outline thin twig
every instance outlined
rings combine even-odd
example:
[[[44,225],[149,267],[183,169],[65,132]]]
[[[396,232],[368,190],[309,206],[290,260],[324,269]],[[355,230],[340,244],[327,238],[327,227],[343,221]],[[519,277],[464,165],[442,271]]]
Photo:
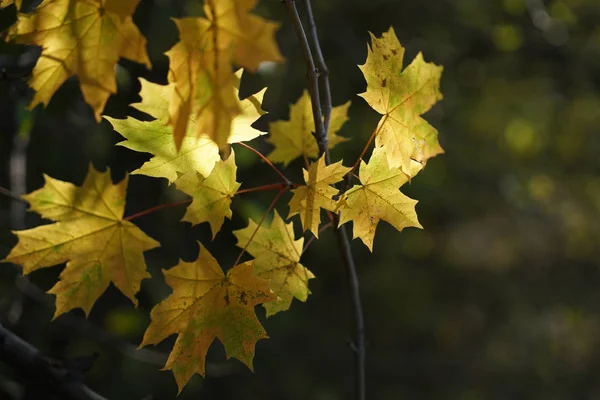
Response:
[[[237,144],[242,146],[250,150],[256,154],[268,164],[273,170],[275,172],[279,175],[284,183],[288,185],[291,185],[291,181],[278,169],[275,167],[269,159],[257,150],[250,146],[244,143],[240,142],[239,142],[235,144]]]
[[[28,203],[27,201],[16,194],[13,193],[9,190],[3,187],[0,187],[0,194],[4,195],[8,197],[9,197],[15,201],[21,202],[25,204],[29,204]]]
[[[177,206],[187,204],[192,202],[192,199],[188,199],[181,201],[163,204],[158,205],[147,209],[124,218],[125,221],[130,221],[140,217],[160,210]]]
[[[163,209],[171,208],[177,206],[191,203],[193,199],[184,200],[157,205],[141,211],[123,219],[129,221],[139,218],[139,217],[147,215]],[[291,188],[297,187],[302,185],[290,183],[270,184],[247,189],[237,190],[236,195],[262,191],[276,190],[285,191]]]
[[[307,250],[309,246],[313,243],[316,238],[314,235],[311,235],[311,236],[307,242],[305,244],[302,250],[302,255]],[[330,222],[324,225],[319,228],[318,233],[320,234],[324,231],[333,226],[333,222]]]
[[[359,280],[351,250],[349,237],[344,225],[339,226],[339,218],[336,213],[333,218],[338,245],[347,274],[351,292],[354,315],[355,331],[355,342],[353,346],[355,357],[355,396],[357,400],[366,400],[366,370],[365,365],[366,353],[364,321],[359,286]],[[326,165],[330,163],[327,132],[324,125],[322,117],[318,82],[313,57],[310,51],[310,47],[299,16],[294,0],[285,0],[285,4],[291,17],[292,21],[305,56],[308,70],[309,88],[316,130],[315,135],[321,154],[325,154]],[[307,11],[310,26],[314,25],[312,10]],[[324,92],[329,91],[328,79],[321,82],[325,85]],[[316,29],[311,32],[314,36],[314,40],[318,45],[318,39]],[[323,109],[331,109],[331,99],[329,95],[328,104]],[[319,58],[323,58],[321,53]]]
[[[318,70],[318,76],[322,97],[322,102],[323,122],[325,134],[328,137],[330,121],[332,109],[332,103],[331,92],[329,82],[329,71],[325,62],[319,40],[315,21],[310,0],[303,0],[308,21],[308,33],[313,51],[315,55],[315,60]]]
[[[360,180],[359,176],[354,172],[359,165],[377,134],[380,128],[387,117],[386,115],[381,123],[374,129],[369,139],[363,148],[363,149],[350,170],[347,174],[341,186],[340,193],[336,196],[340,196],[346,192],[350,187],[351,182],[352,178]]]
[[[285,191],[285,189],[281,189],[274,198],[269,206],[263,215],[256,228],[246,244],[242,250],[239,254],[233,265],[235,267],[239,262],[244,253],[246,252],[247,248],[254,238],[267,216],[273,208],[279,198]]]
[[[379,127],[382,126],[385,121],[386,117],[387,119],[387,114],[380,124],[375,128],[366,144],[365,145],[359,156],[356,160],[351,169],[350,172],[354,171],[358,166],[365,155],[369,147],[376,135],[379,130]]]
[[[236,195],[262,191],[277,190],[286,190],[291,187],[298,186],[300,185],[295,184],[289,185],[282,183],[278,183],[280,184],[270,184],[251,188],[238,190],[236,193]]]
[[[71,371],[59,362],[55,362],[43,356],[41,352],[37,349],[5,328],[0,323],[0,360],[18,369],[23,373],[36,377],[39,381],[39,385],[46,385],[52,390],[56,392],[61,399],[84,400],[106,400],[105,398],[93,391],[83,383],[77,379],[76,371]]]

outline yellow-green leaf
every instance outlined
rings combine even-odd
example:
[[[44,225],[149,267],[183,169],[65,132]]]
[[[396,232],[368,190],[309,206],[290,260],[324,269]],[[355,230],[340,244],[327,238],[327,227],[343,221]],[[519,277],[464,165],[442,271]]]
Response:
[[[0,9],[3,8],[4,8],[14,3],[18,11],[20,9],[22,4],[22,0],[0,0]]]
[[[221,148],[225,148],[230,141],[233,120],[246,110],[239,102],[235,85],[236,79],[232,72],[233,63],[255,71],[261,61],[283,61],[273,35],[278,25],[247,13],[255,6],[256,0],[220,0],[206,2],[204,10],[207,18],[185,18],[175,20],[180,33],[180,41],[166,53],[170,60],[169,81],[176,86],[171,98],[169,112],[169,123],[173,128],[176,146],[179,147],[190,118],[196,120],[197,135],[206,134]],[[233,141],[248,140],[245,135]]]
[[[237,246],[245,249],[248,253],[255,257],[254,263],[256,275],[267,280],[272,291],[278,296],[277,300],[264,304],[268,316],[289,309],[294,297],[301,301],[306,301],[309,293],[308,281],[315,276],[299,262],[302,253],[303,239],[294,240],[293,223],[286,224],[276,211],[271,226],[267,228],[263,223],[260,227],[250,219],[248,227],[233,232],[238,240]]]
[[[266,113],[262,108],[262,104],[266,90],[266,87],[260,91],[240,101],[240,114],[235,117],[232,122],[231,131],[230,135],[227,141],[229,143],[236,143],[248,141],[266,133],[253,128],[251,126],[260,116]],[[235,95],[239,96],[239,90],[237,86],[235,89]]]
[[[196,135],[206,134],[221,148],[225,147],[231,128],[232,119],[241,112],[237,98],[234,93],[234,77],[231,66],[231,54],[233,49],[229,46],[223,46],[219,30],[211,29],[211,23],[203,18],[174,19],[179,31],[180,41],[165,53],[169,58],[170,66],[168,77],[169,82],[175,85],[169,104],[169,123],[173,128],[175,142],[178,149],[187,129],[189,119],[196,120]]]
[[[339,208],[341,212],[340,219],[340,224],[353,221],[354,238],[360,238],[367,247],[372,251],[373,242],[377,226],[380,220],[386,221],[400,231],[406,227],[414,227],[423,228],[418,221],[415,209],[417,201],[409,198],[400,192],[398,188],[408,181],[409,177],[398,168],[389,167],[384,147],[375,147],[368,164],[361,160],[359,176],[362,185],[356,185],[348,191],[340,201]],[[419,163],[412,160],[410,176],[416,175],[423,166]]]
[[[137,300],[135,296],[139,290],[142,279],[150,277],[146,269],[143,252],[159,246],[158,242],[149,237],[134,224],[123,219],[127,178],[115,185],[110,180],[110,171],[101,174],[91,167],[82,187],[45,176],[45,186],[23,197],[32,205],[30,210],[38,213],[43,217],[57,222],[22,231],[14,231],[20,240],[3,261],[22,265],[25,274],[43,268],[67,262],[58,282],[49,292],[56,295],[56,308],[55,317],[74,308],[81,308],[88,314],[95,302],[111,282],[137,306]]]
[[[254,306],[275,299],[266,282],[253,274],[253,260],[231,268],[225,276],[218,263],[208,251],[200,245],[200,252],[197,260],[191,263],[180,261],[178,265],[164,272],[167,283],[173,290],[172,294],[153,308],[151,312],[151,323],[144,335],[141,347],[151,344],[156,344],[173,334],[179,334],[164,368],[173,371],[180,392],[194,373],[205,375],[205,361],[207,350],[216,337],[224,344],[227,357],[235,357],[252,369],[252,363],[256,342],[268,336],[255,315]]]
[[[388,162],[391,168],[401,167],[405,174],[410,175],[411,167],[411,159],[424,163],[430,158],[443,152],[438,140],[438,131],[420,116],[428,111],[442,96],[439,85],[443,67],[425,62],[421,53],[402,71],[404,51],[395,34],[392,27],[379,38],[371,34],[372,40],[365,65],[359,66],[367,82],[367,90],[361,95],[375,111],[383,115],[377,127],[376,146],[385,146]]]
[[[215,143],[205,135],[197,137],[194,126],[194,121],[189,121],[188,130],[181,143],[181,147],[178,152],[173,139],[172,128],[164,123],[168,118],[168,95],[173,89],[173,85],[159,85],[140,78],[142,87],[141,92],[142,102],[133,105],[137,108],[150,114],[157,119],[153,121],[140,121],[130,117],[123,120],[104,116],[112,125],[114,129],[127,139],[117,144],[135,151],[152,153],[153,157],[140,168],[135,170],[131,174],[141,174],[154,177],[163,177],[168,179],[171,183],[175,181],[179,175],[187,173],[191,171],[198,172],[204,176],[210,176],[216,161],[220,160],[218,148]]]
[[[235,162],[235,154],[232,152],[227,160],[217,162],[212,172],[206,179],[200,175],[192,172],[180,176],[175,182],[177,188],[190,195],[193,199],[192,203],[188,206],[186,213],[183,218],[183,221],[191,222],[193,225],[205,222],[209,222],[211,228],[213,239],[220,230],[225,218],[232,218],[232,212],[230,208],[231,200],[239,188],[241,184],[236,181],[236,174],[237,168]]]
[[[269,160],[287,165],[296,158],[303,156],[315,159],[319,156],[319,150],[318,145],[313,135],[315,128],[309,92],[305,90],[296,103],[292,104],[290,111],[290,120],[272,122],[269,126],[270,136],[268,141],[276,147],[268,156]],[[340,106],[333,107],[331,117],[329,131],[329,149],[333,148],[338,144],[349,139],[336,134],[348,119],[347,114],[350,104],[350,100],[344,104]]]
[[[146,40],[135,25],[131,17],[140,0],[44,0],[35,10],[33,14],[19,14],[17,23],[12,30],[11,35],[18,43],[41,46],[43,51],[33,70],[30,85],[36,93],[29,107],[34,107],[40,103],[46,105],[52,96],[65,80],[74,75],[78,76],[84,99],[93,109],[96,120],[100,122],[100,117],[109,96],[116,92],[115,65],[121,57],[143,64],[150,68],[150,62],[146,52]]]
[[[308,171],[304,170],[304,179],[307,185],[299,187],[293,190],[293,196],[289,204],[290,208],[290,213],[288,218],[299,213],[304,231],[309,230],[317,237],[321,220],[321,208],[331,211],[335,211],[337,203],[333,198],[339,191],[331,186],[331,185],[342,180],[344,175],[352,169],[343,166],[341,161],[337,163],[326,166],[324,154],[318,161],[310,164]]]

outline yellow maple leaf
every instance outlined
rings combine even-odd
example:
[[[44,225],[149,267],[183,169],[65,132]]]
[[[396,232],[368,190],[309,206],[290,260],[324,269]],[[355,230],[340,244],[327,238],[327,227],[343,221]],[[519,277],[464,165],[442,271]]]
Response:
[[[204,8],[205,14],[220,41],[220,46],[233,48],[233,59],[236,64],[252,71],[256,71],[261,62],[269,61],[274,62],[282,62],[283,58],[279,50],[275,37],[275,32],[279,27],[278,23],[268,21],[261,17],[249,13],[256,5],[258,0],[206,0]]]
[[[131,174],[141,174],[154,177],[163,177],[168,179],[171,184],[181,175],[190,171],[198,172],[204,176],[210,175],[216,162],[220,159],[218,148],[214,142],[205,135],[198,137],[196,135],[194,121],[190,121],[187,132],[182,141],[178,152],[173,139],[172,128],[165,124],[168,119],[168,97],[173,89],[173,85],[160,85],[141,79],[141,102],[132,106],[155,117],[155,121],[140,121],[130,117],[123,120],[104,116],[112,125],[114,129],[128,140],[117,144],[135,151],[152,153],[153,157],[140,168],[135,170]]]
[[[22,0],[0,0],[0,9],[3,8],[7,7],[12,4],[16,4],[15,5],[18,11],[20,9],[22,4]]]
[[[169,123],[174,129],[175,140],[177,147],[186,131],[187,121],[191,118],[197,120],[197,134],[207,134],[223,149],[229,141],[233,119],[245,111],[239,103],[235,86],[236,79],[232,72],[232,62],[254,71],[262,61],[283,61],[274,39],[274,32],[278,25],[248,14],[255,4],[255,0],[221,0],[217,2],[209,1],[204,5],[207,18],[184,18],[175,20],[180,34],[180,41],[166,53],[170,61],[169,82],[176,84],[169,107]]]
[[[66,267],[60,275],[60,281],[48,292],[56,295],[56,308],[55,317],[74,308],[82,308],[88,315],[95,302],[111,282],[137,306],[136,294],[140,288],[141,280],[151,277],[146,270],[143,252],[159,246],[158,242],[149,237],[134,224],[123,219],[127,178],[115,185],[111,182],[109,170],[101,174],[91,167],[81,187],[46,176],[44,187],[22,197],[32,205],[30,210],[38,213],[43,217],[57,222],[22,231],[14,231],[20,240],[3,261],[22,265],[25,275],[39,269],[56,265],[67,261]]]
[[[238,240],[237,246],[243,248],[254,257],[254,266],[256,275],[268,281],[271,289],[277,296],[277,300],[264,304],[268,316],[289,309],[294,297],[301,301],[305,301],[310,293],[308,286],[308,281],[315,276],[299,262],[302,252],[303,238],[294,241],[294,231],[292,222],[286,225],[276,210],[271,226],[267,228],[263,223],[255,234],[258,225],[250,219],[248,227],[233,232]]]
[[[196,122],[197,135],[206,134],[222,148],[226,145],[230,132],[232,119],[241,112],[234,90],[234,78],[231,68],[231,47],[222,48],[219,39],[219,32],[211,29],[211,23],[203,18],[174,19],[179,31],[180,41],[165,53],[170,59],[170,67],[168,77],[169,82],[175,85],[169,108],[169,123],[173,128],[175,142],[178,148],[187,128],[188,121],[193,118]]]
[[[292,161],[300,156],[304,156],[310,158],[317,158],[319,154],[319,149],[316,140],[313,135],[315,128],[311,103],[310,96],[307,90],[304,90],[300,98],[290,108],[290,117],[289,121],[278,121],[269,123],[270,138],[266,140],[274,145],[275,149],[268,155],[269,160],[282,163],[286,166]],[[331,115],[329,131],[329,149],[349,139],[338,135],[337,133],[348,119],[347,113],[351,102],[349,101],[344,104],[339,106],[333,107]]]
[[[348,191],[340,201],[338,206],[341,213],[340,218],[340,224],[353,220],[353,238],[359,237],[368,248],[372,251],[373,242],[377,225],[382,219],[401,231],[405,227],[414,227],[423,228],[418,221],[415,209],[417,201],[409,198],[400,192],[398,188],[408,181],[409,177],[398,168],[389,168],[386,153],[383,147],[376,147],[373,152],[368,164],[361,160],[359,176],[362,185],[356,185]],[[415,176],[423,166],[419,163],[412,160],[410,176]]]
[[[36,92],[30,105],[30,109],[41,103],[46,105],[56,91],[68,77],[77,75],[85,101],[92,107],[96,120],[100,122],[100,117],[109,96],[117,90],[114,68],[120,57],[143,64],[150,69],[151,65],[146,52],[146,40],[135,25],[131,17],[140,0],[44,0],[31,15],[19,13],[17,22],[12,30],[12,35],[18,43],[42,46],[42,53],[33,70],[30,85]]]
[[[230,206],[232,197],[235,195],[241,184],[236,181],[236,174],[237,168],[235,162],[235,154],[232,152],[226,161],[218,161],[210,175],[206,179],[193,172],[188,173],[181,176],[175,181],[176,188],[192,196],[193,200],[189,206],[182,220],[192,223],[193,225],[205,222],[209,222],[211,228],[213,239],[220,230],[225,218],[232,218],[232,213]]]
[[[250,127],[258,118],[267,113],[262,109],[262,105],[267,88],[263,88],[260,92],[255,93],[240,101],[240,114],[235,117],[232,122],[231,132],[227,142],[231,144],[248,141],[266,133]],[[239,99],[239,87],[241,82],[242,70],[240,69],[235,74],[235,95]]]
[[[331,186],[329,186],[342,180],[344,175],[352,169],[343,166],[341,161],[327,166],[326,167],[324,154],[317,162],[311,163],[308,170],[303,170],[304,175],[304,179],[307,185],[299,187],[293,190],[293,196],[289,203],[290,211],[288,218],[299,213],[304,231],[309,230],[318,238],[319,225],[321,221],[321,208],[331,211],[336,211],[337,201],[332,199],[339,191]]]
[[[383,115],[377,127],[376,146],[386,146],[387,159],[391,168],[401,167],[405,174],[410,175],[411,167],[411,159],[424,163],[430,158],[444,152],[439,144],[437,130],[420,117],[431,108],[443,96],[439,90],[439,83],[443,68],[432,63],[426,63],[421,53],[402,71],[404,51],[395,34],[394,30],[391,28],[379,38],[371,34],[372,41],[365,64],[359,66],[367,82],[366,92],[360,94],[374,110]]]
[[[200,244],[200,252],[197,260],[191,263],[180,261],[178,265],[168,270],[164,270],[166,281],[173,290],[172,294],[153,308],[151,312],[151,322],[145,333],[140,347],[158,343],[173,334],[179,334],[164,368],[173,371],[180,392],[194,373],[205,374],[205,358],[208,349],[216,337],[223,343],[228,358],[235,357],[252,369],[252,363],[256,342],[268,336],[256,316],[254,306],[273,300],[275,296],[269,289],[267,282],[253,275],[253,260],[231,268],[225,276],[216,259]]]

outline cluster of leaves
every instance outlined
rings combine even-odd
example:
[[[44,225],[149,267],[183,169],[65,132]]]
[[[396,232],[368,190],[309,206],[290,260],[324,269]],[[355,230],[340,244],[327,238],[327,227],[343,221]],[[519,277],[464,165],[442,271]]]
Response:
[[[263,134],[250,126],[263,112],[261,105],[265,89],[245,99],[239,99],[240,67],[254,72],[262,61],[283,62],[274,37],[278,25],[251,13],[257,0],[205,0],[204,17],[175,19],[181,40],[166,53],[170,62],[167,86],[141,80],[141,102],[133,106],[155,118],[150,121],[104,117],[126,140],[118,144],[153,157],[132,173],[165,179],[193,198],[182,220],[195,224],[209,222],[213,237],[220,231],[225,218],[232,218],[231,201],[236,195],[262,188],[240,189],[232,144],[250,141]],[[381,219],[399,229],[419,226],[414,201],[398,190],[421,170],[429,158],[442,152],[435,129],[420,117],[440,98],[439,84],[442,68],[425,62],[420,54],[403,70],[403,50],[392,28],[380,38],[373,36],[366,63],[360,67],[367,82],[367,91],[361,95],[382,118],[354,167],[344,167],[341,161],[328,165],[319,154],[309,92],[305,92],[291,108],[289,121],[272,121],[269,129],[273,152],[263,157],[267,162],[287,164],[301,156],[306,162],[303,184],[291,184],[280,171],[284,182],[263,187],[279,190],[267,214],[284,191],[292,189],[288,219],[298,214],[303,229],[318,237],[319,231],[333,224],[321,224],[322,209],[330,216],[339,212],[339,224],[353,221],[353,234],[372,250],[377,225]],[[243,252],[226,274],[203,244],[196,262],[181,262],[163,273],[174,292],[151,310],[151,321],[141,346],[158,343],[174,333],[179,335],[165,367],[172,370],[181,390],[194,373],[204,374],[205,354],[216,336],[224,344],[228,357],[236,357],[251,368],[256,341],[267,336],[253,309],[263,303],[269,316],[289,308],[294,298],[304,302],[309,294],[308,281],[315,276],[300,263],[305,239],[294,237],[293,222],[285,222],[276,211],[270,225],[250,220],[247,227],[233,232]],[[49,292],[56,295],[56,317],[76,307],[88,312],[111,282],[135,304],[142,279],[149,277],[142,252],[160,245],[131,222],[137,215],[123,218],[128,179],[113,184],[109,171],[99,172],[92,167],[81,187],[45,176],[45,186],[24,197],[35,212],[55,223],[17,232],[18,243],[3,261],[22,265],[24,273],[67,262],[57,284]],[[21,14],[9,33],[9,40],[43,47],[29,83],[36,93],[30,106],[47,103],[66,79],[76,74],[86,101],[99,121],[108,97],[116,91],[114,68],[120,56],[150,66],[144,40],[131,18],[139,0],[45,0],[30,14]],[[332,109],[329,147],[348,139],[336,134],[348,118],[349,102]],[[361,182],[346,191],[333,186],[349,177]],[[368,162],[361,160],[374,138],[376,145]],[[254,257],[250,262],[238,263],[245,251]],[[21,3],[4,0],[0,6]]]

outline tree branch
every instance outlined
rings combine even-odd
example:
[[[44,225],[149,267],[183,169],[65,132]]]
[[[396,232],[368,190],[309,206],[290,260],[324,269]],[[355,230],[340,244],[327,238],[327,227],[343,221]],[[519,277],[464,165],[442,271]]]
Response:
[[[306,65],[309,84],[308,89],[311,97],[311,101],[315,130],[314,135],[322,154],[325,154],[325,159],[326,165],[330,163],[328,136],[324,128],[322,111],[321,111],[318,74],[307,37],[304,30],[302,23],[295,4],[295,0],[284,0],[287,9],[289,13],[306,61]]]
[[[323,55],[318,37],[317,29],[312,10],[311,0],[303,0],[308,21],[308,30],[310,42],[315,55],[315,60],[318,70],[318,77],[320,88],[322,91],[322,102],[323,122],[325,135],[328,137],[330,121],[332,109],[332,103],[331,92],[329,82],[329,72],[326,64]]]
[[[81,335],[113,349],[119,352],[124,356],[140,362],[162,366],[167,362],[168,355],[157,351],[146,349],[137,349],[136,346],[113,335],[94,325],[88,320],[69,313],[68,312],[55,321],[64,325]],[[54,302],[50,300],[51,296],[47,294],[40,288],[29,280],[26,276],[19,276],[16,281],[16,286],[22,294],[41,304],[50,310],[54,310]]]
[[[164,366],[168,358],[168,354],[154,350],[143,348],[139,349],[130,342],[112,334],[93,324],[87,319],[69,313],[65,313],[55,322],[61,324],[81,335],[118,352],[123,356],[142,363],[150,364],[160,366]],[[51,296],[46,293],[40,288],[29,280],[26,276],[19,276],[16,281],[16,286],[22,294],[39,303],[50,310],[54,311],[54,301],[50,300]],[[214,363],[207,363],[206,368],[208,374],[215,377],[231,375],[235,372],[230,365]]]
[[[355,354],[355,396],[357,400],[366,400],[366,370],[365,365],[366,353],[364,319],[360,295],[359,280],[351,250],[349,238],[345,226],[339,226],[339,218],[336,213],[333,219],[338,245],[347,274],[352,298],[355,328],[355,341],[352,346]],[[330,164],[330,160],[328,144],[328,129],[329,117],[332,107],[328,76],[328,72],[323,74],[320,80],[324,94],[326,122],[324,124],[321,108],[318,74],[306,35],[300,18],[294,0],[284,0],[306,59],[310,93],[315,127],[316,127],[315,137],[321,154],[325,154],[326,164]],[[320,47],[313,15],[309,0],[303,0],[306,6],[306,10],[314,48],[322,71],[327,71],[323,56]]]
[[[68,370],[62,363],[55,362],[43,356],[40,351],[29,344],[5,328],[0,323],[0,360],[15,367],[25,374],[32,375],[39,379],[40,383],[46,383],[51,389],[56,391],[62,398],[76,400],[107,400],[93,391],[84,384],[76,379],[72,371]]]

